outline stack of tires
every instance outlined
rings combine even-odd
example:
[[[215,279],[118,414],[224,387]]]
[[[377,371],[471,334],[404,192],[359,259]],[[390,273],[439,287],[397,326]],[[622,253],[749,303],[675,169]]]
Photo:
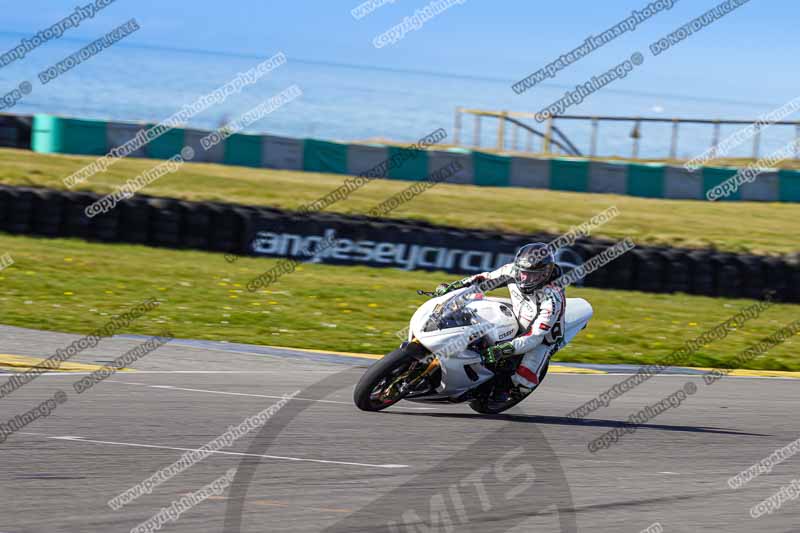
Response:
[[[554,235],[516,235],[438,226],[419,221],[379,219],[328,213],[301,214],[276,209],[207,202],[191,202],[140,195],[120,202],[113,210],[88,218],[84,210],[100,198],[98,194],[0,186],[0,231],[12,234],[26,234],[47,237],[70,237],[103,242],[117,242],[242,254],[250,253],[249,244],[257,230],[320,236],[331,230],[338,236],[346,235],[353,240],[417,243],[422,247],[445,248],[450,250],[485,251],[512,256],[518,247],[528,242],[554,240]],[[588,275],[583,281],[587,287],[632,290],[655,293],[682,293],[733,298],[762,298],[769,290],[777,301],[800,302],[800,256],[783,258],[725,253],[709,250],[687,250],[658,247],[639,246]],[[615,244],[610,241],[582,238],[569,248],[585,262]],[[465,273],[460,265],[465,255],[453,254],[445,268],[452,273]],[[489,269],[495,265],[471,264],[471,268]],[[329,256],[332,262],[348,263]]]

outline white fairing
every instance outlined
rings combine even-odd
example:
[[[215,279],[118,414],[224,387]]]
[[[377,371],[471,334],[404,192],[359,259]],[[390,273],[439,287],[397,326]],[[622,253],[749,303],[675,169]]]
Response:
[[[427,396],[419,400],[457,397],[491,379],[495,374],[483,366],[480,354],[466,348],[468,344],[485,335],[491,344],[513,339],[518,333],[519,325],[511,310],[511,300],[506,298],[487,298],[480,294],[466,294],[464,309],[472,316],[471,324],[443,329],[428,328],[429,332],[424,330],[427,323],[436,310],[456,296],[470,289],[462,289],[447,295],[433,298],[421,305],[411,318],[409,330],[409,341],[416,339],[427,349],[439,358],[442,370],[442,382],[435,395]],[[561,346],[570,342],[592,317],[593,311],[589,303],[579,298],[568,298],[566,302],[564,339]]]

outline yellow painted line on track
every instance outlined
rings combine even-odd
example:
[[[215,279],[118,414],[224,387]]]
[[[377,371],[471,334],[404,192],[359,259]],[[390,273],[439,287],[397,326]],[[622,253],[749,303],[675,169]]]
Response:
[[[31,369],[41,365],[46,360],[43,358],[6,354],[0,354],[0,368],[7,368],[22,371]],[[83,372],[100,370],[104,365],[78,363],[68,362],[62,362],[58,368],[46,369],[47,371],[62,372]],[[117,371],[123,371],[132,372],[132,369],[124,368]]]
[[[349,352],[341,352],[326,350],[302,349],[277,346],[267,346],[270,348],[301,353],[309,353],[334,355],[355,358],[375,360],[381,359],[384,355]],[[800,379],[800,372],[761,370],[736,369],[731,371],[727,374],[731,376],[756,377],[772,377],[795,378]],[[564,366],[565,365],[552,364],[549,369],[549,372],[566,374],[609,374],[610,372],[598,369]],[[693,367],[685,367],[688,369],[698,371],[711,371],[716,369],[711,368]]]
[[[268,348],[305,353],[311,353],[327,355],[333,355],[356,358],[369,359],[375,360],[382,359],[383,355],[348,352],[342,352],[327,350],[304,349],[292,348],[277,346],[267,346]]]
[[[339,352],[327,350],[318,350],[302,349],[273,346],[269,346],[269,348],[291,351],[300,352],[335,355],[347,357],[367,359],[375,360],[382,359],[383,355],[348,352]],[[551,365],[548,372],[574,374],[607,374],[608,372],[600,370],[585,368],[578,368],[559,365]]]
[[[716,370],[718,370],[731,376],[760,377],[779,377],[800,379],[800,372],[792,371],[755,370],[745,369],[737,369],[731,370],[700,367],[692,369],[710,372]]]
[[[588,368],[572,367],[552,364],[549,368],[548,372],[570,374],[608,374],[609,372],[601,370]]]

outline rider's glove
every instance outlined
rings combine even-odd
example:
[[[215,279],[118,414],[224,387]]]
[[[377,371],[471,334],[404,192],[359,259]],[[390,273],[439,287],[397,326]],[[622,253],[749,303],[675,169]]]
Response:
[[[464,280],[460,280],[449,284],[445,283],[440,284],[434,291],[436,297],[442,296],[454,290],[460,289],[467,286],[463,281]]]
[[[513,355],[514,351],[513,342],[502,342],[486,348],[482,353],[484,363],[492,364],[496,362],[498,358],[501,358],[506,356]]]

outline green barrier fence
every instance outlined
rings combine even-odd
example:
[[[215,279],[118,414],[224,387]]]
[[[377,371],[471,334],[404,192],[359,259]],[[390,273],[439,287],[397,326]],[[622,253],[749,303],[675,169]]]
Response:
[[[106,132],[107,123],[99,121],[65,118],[41,114],[34,115],[31,146],[34,151],[46,153],[66,153],[78,155],[105,155],[108,149]]]
[[[325,141],[310,139],[306,139],[303,148],[304,170],[308,171],[330,173],[347,174],[347,145]]]
[[[784,202],[800,202],[800,173],[793,171],[788,171],[784,170],[779,172],[779,201]]]
[[[629,195],[648,198],[662,198],[664,195],[664,181],[665,167],[660,165],[651,165],[629,164],[628,169],[626,190]]]
[[[584,192],[588,191],[589,161],[577,161],[557,159],[551,160],[551,189],[555,190],[579,192]]]
[[[257,135],[235,134],[225,140],[224,164],[254,167],[262,167],[262,137]]]
[[[724,182],[735,175],[736,175],[738,169],[715,168],[711,167],[705,167],[702,169],[703,183],[703,189],[702,193],[704,198],[709,190]],[[735,201],[741,199],[741,188],[737,188],[737,190],[728,196],[718,199],[721,201]]]
[[[473,152],[474,181],[476,185],[483,186],[505,187],[509,186],[511,169],[511,158],[497,155],[478,152]]]
[[[428,173],[428,152],[421,150],[411,150],[390,146],[388,152],[388,156],[391,161],[394,156],[398,156],[401,163],[393,168],[389,168],[389,178],[394,179],[420,181],[425,179]]]
[[[139,126],[134,124],[119,124],[38,114],[34,116],[30,147],[37,152],[104,156],[110,148],[108,139],[127,129],[133,135]],[[294,143],[303,142],[303,170],[317,172],[345,174],[352,168],[371,168],[375,163],[375,156],[363,150],[350,150],[347,144],[311,139],[300,140],[290,139]],[[681,190],[681,185],[688,183],[689,175],[679,172],[667,172],[669,166],[631,163],[626,166],[624,194],[647,198],[663,198],[677,195],[669,191]],[[288,167],[279,157],[274,164],[265,165],[270,156],[268,137],[257,135],[235,134],[224,141],[224,164],[254,167],[298,168],[298,164]],[[480,186],[510,187],[512,161],[516,156],[464,151],[472,158],[472,176],[466,176],[466,182]],[[550,190],[585,192],[589,191],[590,165],[589,160],[549,159]],[[390,159],[401,154],[396,160],[401,162],[388,170],[388,178],[404,180],[423,180],[428,175],[430,154],[424,150],[416,150],[410,155],[407,149],[395,146],[386,146],[386,152]],[[186,143],[185,130],[172,128],[150,142],[139,155],[159,159],[167,159],[179,153]],[[778,187],[759,196],[758,200],[800,203],[800,171],[781,170],[778,174]],[[703,193],[736,174],[737,169],[704,167],[701,174]],[[724,200],[742,200],[741,191],[737,191]]]

